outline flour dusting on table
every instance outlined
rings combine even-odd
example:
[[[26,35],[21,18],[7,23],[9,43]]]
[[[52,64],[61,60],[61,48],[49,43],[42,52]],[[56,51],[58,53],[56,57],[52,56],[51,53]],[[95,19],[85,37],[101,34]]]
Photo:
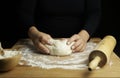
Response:
[[[42,54],[36,50],[37,49],[33,46],[32,42],[24,42],[24,47],[18,49],[23,52],[21,54],[23,55],[20,62],[18,63],[21,65],[27,65],[29,66],[38,67],[46,69],[56,68],[71,69],[86,69],[87,67],[88,61],[88,57],[90,53],[94,48],[96,45],[97,44],[93,42],[89,42],[88,41],[87,46],[84,52],[80,52],[72,53],[71,55],[67,56],[59,57],[61,56],[55,56]]]

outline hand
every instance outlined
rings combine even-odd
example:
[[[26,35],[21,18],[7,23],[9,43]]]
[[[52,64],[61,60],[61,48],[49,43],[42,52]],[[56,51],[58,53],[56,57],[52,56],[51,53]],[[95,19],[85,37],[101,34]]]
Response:
[[[72,45],[71,49],[72,47],[73,52],[79,52],[84,51],[86,47],[87,41],[89,38],[89,34],[84,30],[82,30],[79,34],[75,34],[71,37],[69,38],[67,43],[68,45],[72,43],[72,42],[76,42]]]
[[[49,54],[49,50],[46,46],[45,48],[45,44],[47,44],[51,45],[50,40],[51,39],[53,38],[48,34],[38,31],[36,27],[33,26],[29,29],[28,34],[29,36],[32,40],[35,46],[40,52]]]

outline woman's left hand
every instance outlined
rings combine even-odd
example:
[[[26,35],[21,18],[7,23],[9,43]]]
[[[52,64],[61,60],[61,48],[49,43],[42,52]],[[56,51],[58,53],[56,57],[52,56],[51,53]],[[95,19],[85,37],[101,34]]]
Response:
[[[69,38],[67,43],[68,45],[72,43],[72,42],[76,42],[71,46],[71,48],[73,51],[74,52],[80,52],[84,51],[86,47],[87,41],[89,39],[89,35],[85,33],[87,32],[86,31],[82,31],[78,34],[75,34]],[[88,36],[87,37],[87,35],[88,35]]]

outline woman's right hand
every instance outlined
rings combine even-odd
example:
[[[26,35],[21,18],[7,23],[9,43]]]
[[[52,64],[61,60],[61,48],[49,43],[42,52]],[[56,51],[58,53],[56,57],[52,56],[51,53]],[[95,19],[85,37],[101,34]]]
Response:
[[[49,49],[44,45],[46,44],[51,45],[51,42],[50,41],[52,38],[50,35],[39,31],[35,26],[33,26],[29,28],[28,34],[29,36],[32,40],[35,47],[41,52],[47,54],[49,54]]]

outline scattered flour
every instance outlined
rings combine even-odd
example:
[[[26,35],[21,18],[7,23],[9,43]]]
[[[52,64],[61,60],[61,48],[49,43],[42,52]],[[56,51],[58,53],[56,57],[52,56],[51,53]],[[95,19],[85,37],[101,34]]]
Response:
[[[80,52],[72,53],[71,55],[62,57],[60,56],[54,56],[50,55],[40,54],[40,51],[39,53],[33,45],[32,42],[28,41],[30,42],[26,41],[28,42],[25,42],[21,45],[24,45],[24,47],[18,49],[22,52],[21,54],[23,55],[20,62],[18,63],[21,65],[25,65],[29,66],[38,67],[46,69],[56,68],[71,69],[86,69],[87,67],[88,61],[88,57],[91,51],[95,48],[96,44],[97,43],[92,42],[88,42],[87,45],[87,46],[84,52]]]

